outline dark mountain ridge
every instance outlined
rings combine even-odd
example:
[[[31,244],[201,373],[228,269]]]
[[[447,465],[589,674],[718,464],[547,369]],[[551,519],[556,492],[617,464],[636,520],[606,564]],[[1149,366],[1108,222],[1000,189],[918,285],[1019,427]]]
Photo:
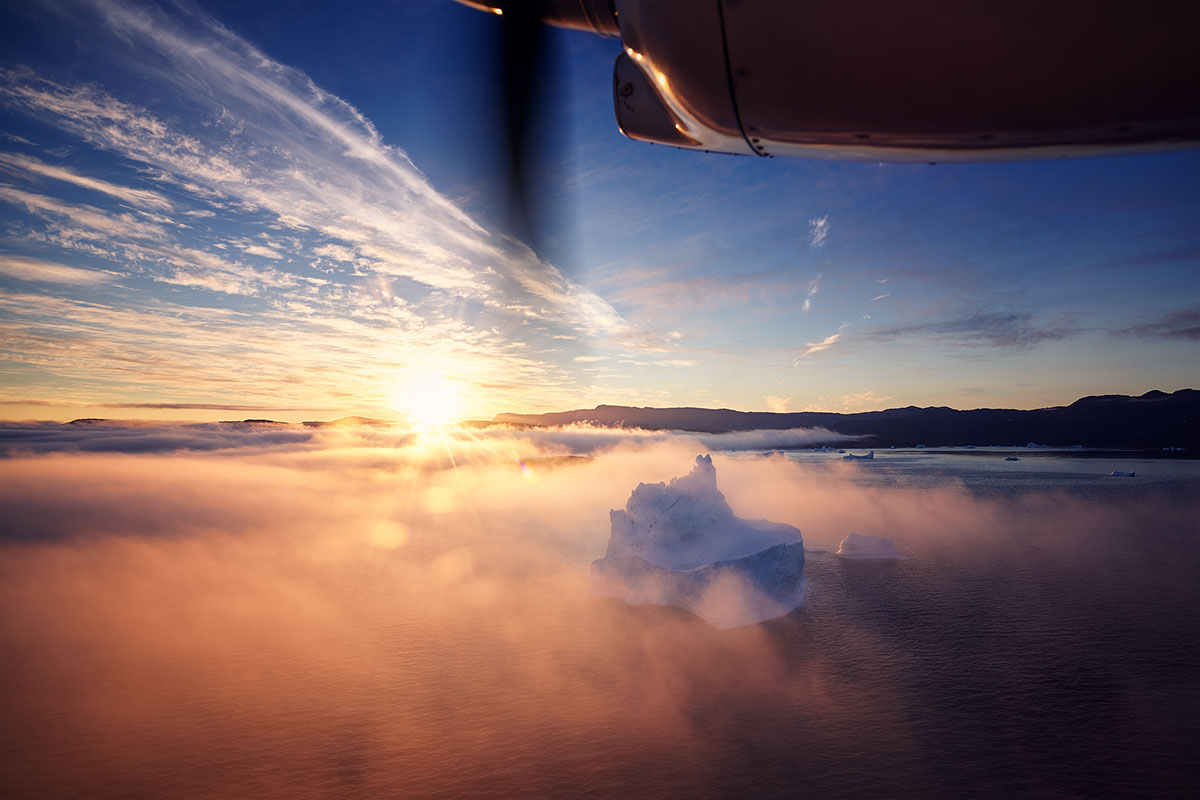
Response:
[[[982,408],[962,411],[946,407],[908,407],[849,414],[830,412],[746,412],[727,409],[637,407],[601,405],[591,409],[542,414],[498,413],[492,422],[547,428],[581,422],[604,427],[634,427],[646,429],[715,433],[751,430],[821,427],[840,434],[866,437],[858,443],[865,447],[984,445],[1023,445],[1030,442],[1051,446],[1081,445],[1089,447],[1145,448],[1184,447],[1194,451],[1200,447],[1200,390],[1184,389],[1169,394],[1155,389],[1140,396],[1108,395],[1084,397],[1067,406],[1027,410]]]

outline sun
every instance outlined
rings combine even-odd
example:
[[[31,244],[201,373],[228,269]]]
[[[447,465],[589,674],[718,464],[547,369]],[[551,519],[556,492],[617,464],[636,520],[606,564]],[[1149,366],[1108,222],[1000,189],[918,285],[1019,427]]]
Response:
[[[422,373],[408,376],[397,390],[393,398],[393,407],[405,414],[411,424],[424,429],[436,429],[455,423],[460,419],[464,409],[463,393],[458,383],[440,374]]]

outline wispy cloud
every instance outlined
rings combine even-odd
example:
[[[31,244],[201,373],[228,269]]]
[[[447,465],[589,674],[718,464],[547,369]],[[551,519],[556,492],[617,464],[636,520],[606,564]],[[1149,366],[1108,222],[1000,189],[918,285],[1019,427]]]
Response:
[[[1170,314],[1165,317],[1118,330],[1116,335],[1148,339],[1200,340],[1200,309],[1188,309]]]
[[[892,293],[888,292],[889,293],[884,293],[872,298],[871,302],[879,301],[891,296]]]
[[[0,275],[31,281],[66,284],[83,285],[107,282],[120,277],[115,273],[106,271],[83,269],[37,259],[0,254]]]
[[[826,240],[829,230],[828,215],[809,220],[810,246],[816,248],[822,247]]]
[[[127,203],[160,211],[170,211],[172,206],[168,199],[158,192],[123,186],[80,174],[64,167],[47,164],[33,157],[12,153],[0,153],[0,168],[10,172],[17,171],[62,181],[105,194]]]
[[[1044,322],[1036,321],[1031,313],[1004,313],[986,312],[939,322],[914,324],[873,331],[871,337],[877,340],[892,340],[908,337],[943,341],[968,346],[988,346],[1000,348],[1023,349],[1045,342],[1065,339],[1082,332],[1072,321],[1065,319]]]
[[[283,258],[282,254],[272,248],[260,245],[250,245],[242,247],[243,252],[248,254],[277,260]]]
[[[646,309],[648,316],[657,316],[664,308],[691,312],[708,311],[735,306],[759,305],[794,297],[797,287],[795,280],[788,270],[780,269],[745,271],[729,271],[716,274],[696,275],[686,268],[672,271],[663,271],[649,276],[635,272],[628,280],[638,280],[638,285],[621,288],[615,295],[618,302]],[[806,286],[806,291],[812,288],[812,283]]]
[[[811,311],[813,300],[820,290],[820,283],[823,276],[819,275],[808,283],[806,292],[806,296],[802,304],[801,310],[805,312]]]
[[[819,342],[811,342],[805,345],[800,356],[793,360],[793,366],[797,366],[803,358],[814,355],[829,349],[840,341],[845,330],[850,327],[850,323],[842,323],[836,332],[828,336]]]
[[[368,307],[363,318],[321,315],[302,308],[300,317],[287,308],[251,313],[154,301],[153,308],[124,307],[113,304],[11,292],[0,297],[0,335],[6,352],[17,353],[27,368],[37,369],[63,385],[58,393],[61,403],[87,405],[155,402],[228,406],[208,398],[237,398],[234,404],[270,407],[331,408],[383,411],[391,407],[402,376],[414,368],[436,373],[446,364],[456,365],[469,395],[482,391],[474,386],[504,386],[487,392],[484,412],[516,391],[531,387],[549,403],[567,399],[559,371],[528,356],[498,333],[484,334],[446,320],[421,321],[414,325],[395,320],[389,325],[375,321],[376,309]],[[148,402],[145,392],[113,392],[112,386],[154,387]],[[22,392],[15,387],[0,396],[16,399]]]
[[[819,342],[807,344],[804,350],[804,355],[812,355],[832,347],[841,337],[842,333],[834,333]]]
[[[0,200],[22,207],[32,214],[67,223],[87,232],[88,238],[96,238],[102,241],[127,239],[140,240],[163,240],[168,235],[161,225],[145,221],[130,213],[115,213],[92,206],[65,202],[52,197],[0,184]]]
[[[389,373],[440,364],[480,386],[499,384],[549,400],[573,381],[574,355],[591,340],[628,340],[632,329],[606,301],[561,273],[522,244],[484,227],[436,190],[403,152],[388,144],[357,109],[260,51],[199,11],[83,1],[88,14],[64,14],[64,25],[76,25],[92,59],[117,66],[148,92],[133,99],[98,83],[74,83],[21,68],[0,71],[0,108],[34,118],[107,158],[104,178],[17,152],[0,153],[0,200],[25,215],[9,244],[25,251],[8,257],[5,275],[60,284],[105,283],[111,274],[65,266],[79,260],[155,282],[86,301],[31,294],[6,296],[5,343],[49,386],[68,380],[93,400],[125,400],[127,392],[186,393],[185,402],[241,396],[266,398],[277,392],[323,406],[385,401]],[[238,298],[237,312],[222,313],[212,308],[212,292]],[[91,191],[85,202],[59,193],[64,187]],[[71,337],[74,362],[61,351],[64,337]],[[9,137],[15,148],[34,143]]]

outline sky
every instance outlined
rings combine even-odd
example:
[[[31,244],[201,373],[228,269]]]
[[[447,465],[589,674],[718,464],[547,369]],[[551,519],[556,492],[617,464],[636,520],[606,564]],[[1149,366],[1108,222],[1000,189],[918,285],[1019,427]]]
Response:
[[[681,151],[626,140],[612,118],[611,71],[620,43],[576,32],[554,31],[532,182],[540,223],[535,235],[515,235],[501,179],[494,18],[450,2],[31,2],[0,7],[0,418],[329,419],[352,414],[390,418],[429,404],[464,417],[583,408],[601,403],[847,412],[910,405],[1030,408],[1064,404],[1089,394],[1171,391],[1200,383],[1200,153],[1190,152],[1027,163],[911,165],[744,158]]]

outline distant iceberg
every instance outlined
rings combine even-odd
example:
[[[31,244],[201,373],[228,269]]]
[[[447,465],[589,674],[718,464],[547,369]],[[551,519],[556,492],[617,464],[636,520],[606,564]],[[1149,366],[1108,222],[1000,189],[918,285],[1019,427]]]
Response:
[[[902,558],[895,548],[893,539],[860,534],[852,532],[842,540],[836,553],[840,557],[851,559],[866,560],[897,560]]]
[[[845,454],[843,458],[847,460],[858,460],[873,459],[875,454],[875,450],[871,450],[866,455]]]
[[[591,574],[594,592],[633,604],[669,605],[687,609],[719,629],[737,627],[784,615],[801,604],[806,584],[802,576],[805,559],[801,531],[790,525],[762,520],[746,520],[736,517],[718,488],[711,456],[698,456],[690,474],[662,483],[637,485],[623,510],[610,511],[611,533],[606,556],[592,563]]]
[[[1136,472],[1134,471],[1129,472],[1117,471],[1113,471],[1111,474],[1112,477],[1136,477]]]

